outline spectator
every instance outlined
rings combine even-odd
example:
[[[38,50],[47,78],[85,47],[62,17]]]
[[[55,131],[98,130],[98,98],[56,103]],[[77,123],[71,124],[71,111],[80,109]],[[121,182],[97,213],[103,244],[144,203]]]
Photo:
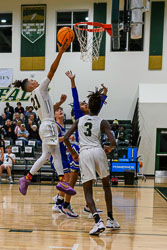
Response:
[[[26,106],[24,113],[25,120],[27,123],[28,119],[29,106]]]
[[[0,135],[0,167],[3,163],[4,155],[4,144],[3,140],[1,136],[1,133]],[[1,176],[0,178],[0,183],[1,181]]]
[[[21,102],[19,102],[18,101],[17,106],[15,109],[15,113],[20,113],[24,114],[24,109],[21,105]]]
[[[12,180],[11,169],[13,164],[14,166],[15,162],[15,154],[12,153],[12,147],[10,146],[8,146],[6,147],[7,153],[4,153],[4,157],[3,162],[0,166],[0,183],[1,181],[1,177],[4,167],[7,170],[9,178],[10,184],[13,184],[13,178]]]
[[[29,132],[29,139],[36,139],[39,145],[41,145],[41,140],[39,135],[39,131],[37,125],[35,124],[33,124],[30,129]]]
[[[5,126],[4,127],[4,137],[6,138],[10,138],[14,140],[15,140],[16,136],[15,135],[13,126],[11,121],[8,119],[6,122]]]
[[[3,127],[4,127],[5,124],[7,119],[6,116],[5,112],[4,114],[3,112],[2,115],[0,117],[0,126]]]
[[[16,138],[18,133],[21,129],[21,123],[22,125],[21,121],[18,121],[16,126],[14,130],[14,132],[16,136]]]
[[[115,135],[115,139],[117,139],[119,130],[119,123],[117,119],[116,118],[113,122],[112,127],[112,131],[113,131]]]
[[[29,132],[26,130],[25,125],[25,124],[21,124],[20,130],[18,131],[17,135],[17,139],[24,140],[25,142],[29,142],[28,141]]]
[[[17,126],[15,125],[18,123],[16,122],[21,121],[22,124],[23,122],[24,121],[20,118],[20,114],[18,113],[14,113],[13,121],[13,125]]]
[[[34,119],[35,122],[37,118],[36,119],[36,114],[37,113],[33,112],[33,107],[31,106],[30,105],[27,113],[27,117],[30,118],[33,117],[30,115],[33,115]],[[30,116],[31,116],[32,117],[30,117]]]
[[[11,119],[13,119],[14,109],[12,106],[10,106],[9,102],[6,102],[6,107],[4,108],[4,112],[6,115],[7,119],[13,120]]]

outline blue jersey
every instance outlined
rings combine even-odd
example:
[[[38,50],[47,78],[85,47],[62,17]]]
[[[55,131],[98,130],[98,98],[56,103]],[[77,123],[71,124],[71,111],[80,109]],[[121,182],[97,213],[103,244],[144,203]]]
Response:
[[[59,143],[61,156],[62,160],[63,167],[64,173],[68,173],[69,171],[70,166],[69,163],[68,158],[66,152],[66,147],[63,141]],[[58,137],[62,137],[64,136],[66,131],[65,132],[65,128],[60,125],[60,124],[56,122],[56,123],[59,128],[59,132]],[[51,156],[50,160],[52,168],[55,169],[53,162],[53,157]]]
[[[71,171],[71,172],[76,171],[80,170],[79,169],[79,162],[74,161],[71,154],[69,152],[68,158]],[[76,144],[72,144],[72,147],[74,151],[78,154],[79,154],[79,146]]]

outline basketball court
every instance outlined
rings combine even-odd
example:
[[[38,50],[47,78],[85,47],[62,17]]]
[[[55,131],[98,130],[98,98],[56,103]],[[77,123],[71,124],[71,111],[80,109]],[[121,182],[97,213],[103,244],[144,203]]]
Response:
[[[0,176],[0,249],[23,250],[45,250],[50,249],[81,250],[85,249],[90,250],[165,250],[167,246],[167,122],[166,114],[167,102],[167,48],[166,44],[167,36],[166,28],[167,0],[71,0],[27,1],[21,0],[13,1],[7,0],[0,3],[0,138],[0,166],[4,163],[3,155],[7,146],[11,146],[11,151],[16,157],[16,162],[12,162],[11,175],[5,169]],[[63,107],[63,128],[68,132],[75,120],[76,116],[75,112],[74,87],[78,92],[78,101],[82,114],[79,119],[86,114],[80,107],[87,104],[87,96],[99,87],[106,99],[101,99],[100,120],[108,120],[115,143],[115,147],[106,135],[102,133],[101,124],[99,131],[101,136],[99,140],[104,150],[108,147],[110,151],[106,158],[112,195],[112,205],[113,215],[107,210],[103,188],[98,174],[96,172],[97,180],[93,186],[93,197],[97,208],[101,210],[100,218],[104,221],[105,231],[97,230],[94,235],[90,235],[90,231],[97,223],[98,214],[83,211],[86,204],[81,178],[85,175],[81,172],[74,188],[77,192],[68,203],[59,193],[61,203],[57,203],[53,199],[58,193],[56,187],[61,181],[68,184],[63,175],[56,173],[50,161],[49,149],[47,160],[35,174],[31,174],[31,168],[43,153],[42,142],[36,139],[27,137],[27,141],[19,140],[16,135],[7,137],[6,120],[10,120],[15,132],[18,120],[22,121],[19,125],[31,129],[33,125],[37,130],[44,119],[38,118],[37,112],[41,106],[47,108],[50,115],[50,103],[41,100],[41,104],[35,94],[34,100],[26,89],[31,80],[41,83],[47,75],[49,81],[46,88],[53,103],[52,107],[58,103]],[[26,120],[26,116],[29,111],[24,111],[22,117],[14,122],[14,116],[10,118],[11,112],[5,110],[7,102],[15,109],[20,101],[23,108],[30,107],[37,118],[28,124],[30,117]],[[74,219],[61,211],[52,211],[55,205],[63,207],[65,203],[72,208],[78,216]],[[19,177],[25,178],[29,186],[27,194],[23,196],[19,188]],[[120,229],[107,228],[106,223],[108,218],[119,222]],[[91,136],[92,123],[85,123],[86,128],[85,137]],[[60,55],[59,61],[55,68],[51,78],[48,77],[54,63]],[[74,143],[78,146],[79,142],[75,133]],[[67,95],[61,104],[61,94]],[[19,85],[12,85],[18,79]],[[61,51],[63,45],[65,49]],[[54,124],[56,128],[54,115]]]

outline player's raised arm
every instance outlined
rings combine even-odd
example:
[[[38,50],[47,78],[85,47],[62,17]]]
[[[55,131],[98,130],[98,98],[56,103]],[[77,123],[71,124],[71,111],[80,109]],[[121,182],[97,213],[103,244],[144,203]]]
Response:
[[[55,60],[52,64],[50,68],[50,70],[47,76],[48,76],[48,77],[51,81],[53,77],[55,72],[56,72],[57,69],[61,58],[63,53],[65,52],[69,45],[67,47],[67,43],[64,43],[61,47],[58,43],[57,45],[58,47],[58,51],[59,51],[57,56]]]
[[[67,95],[63,94],[62,94],[60,98],[60,101],[55,104],[54,107],[54,111],[55,111],[66,101],[67,97]]]
[[[106,134],[110,143],[110,146],[106,146],[104,149],[107,154],[111,152],[115,147],[116,146],[116,142],[114,137],[112,133],[111,134],[111,130],[109,122],[105,120],[102,120],[101,125],[101,132]]]
[[[71,88],[76,88],[75,81],[75,74],[72,73],[72,71],[68,71],[65,73],[67,76],[71,81]]]

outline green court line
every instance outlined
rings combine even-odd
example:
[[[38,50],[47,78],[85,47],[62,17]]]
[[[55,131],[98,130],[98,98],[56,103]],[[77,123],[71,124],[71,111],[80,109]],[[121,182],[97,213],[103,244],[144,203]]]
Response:
[[[159,190],[160,187],[155,187],[154,189],[156,190],[158,194],[160,194],[161,197],[166,201],[167,201],[167,197]],[[161,187],[161,188],[162,188],[163,187]]]

